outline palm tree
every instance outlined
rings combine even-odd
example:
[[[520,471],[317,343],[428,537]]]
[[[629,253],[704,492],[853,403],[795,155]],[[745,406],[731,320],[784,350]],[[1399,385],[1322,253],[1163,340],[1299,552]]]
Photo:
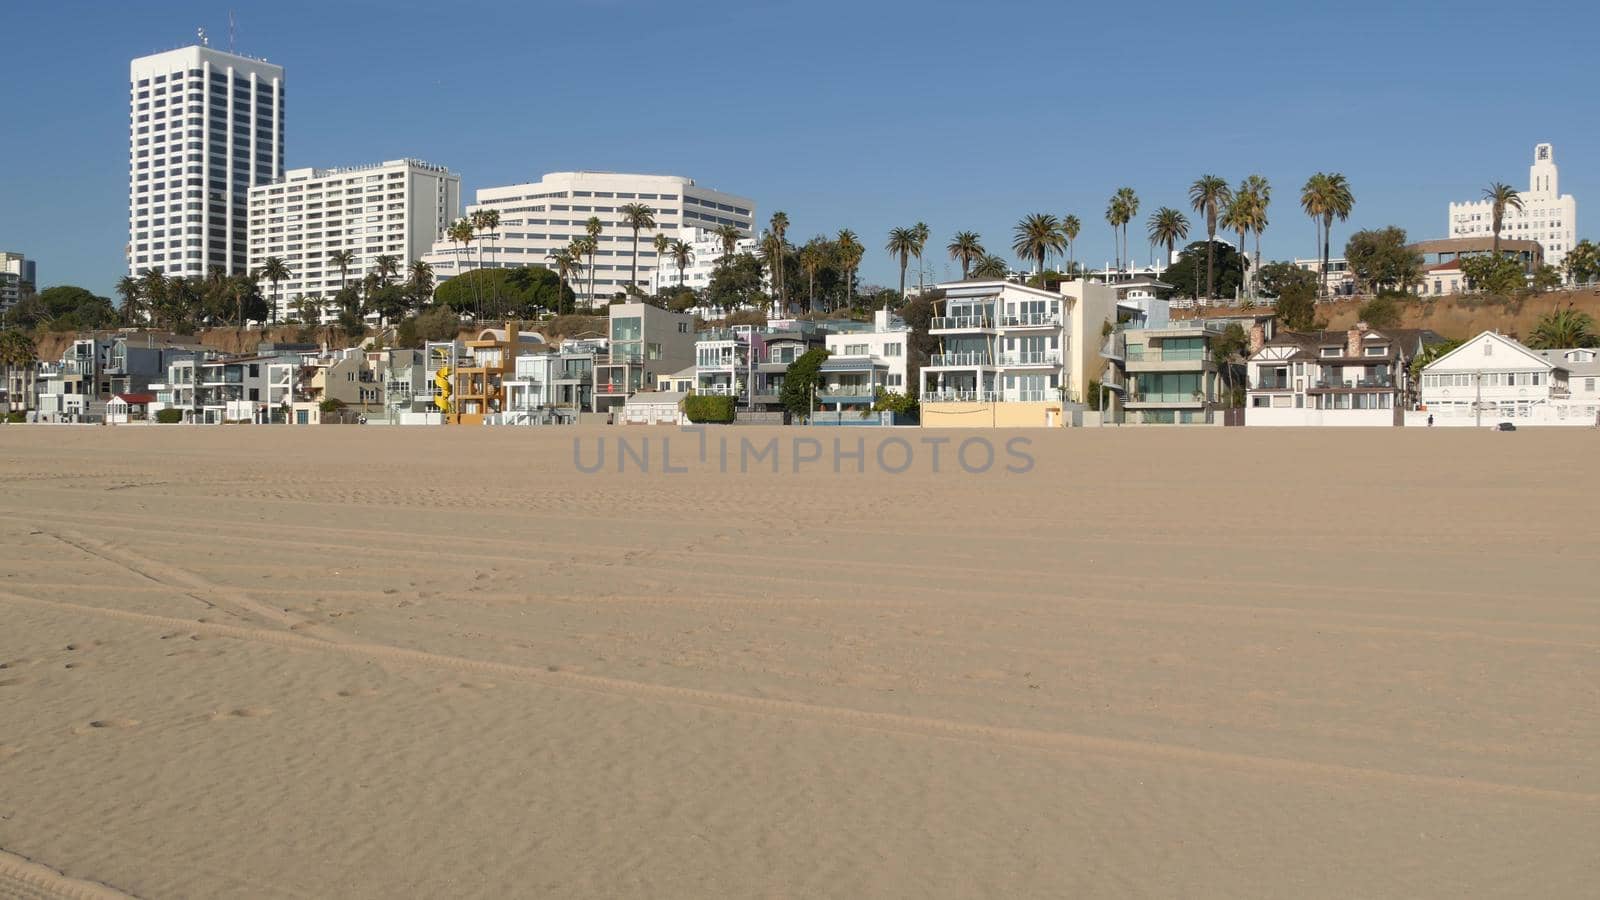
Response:
[[[1003,258],[995,255],[985,255],[975,263],[971,274],[974,279],[995,280],[1005,279],[1009,274],[1009,266]]]
[[[13,328],[0,332],[0,364],[4,364],[6,372],[7,402],[8,412],[16,411],[17,398],[11,396],[9,390],[15,369],[32,367],[37,361],[37,351],[33,340],[24,332],[19,329]],[[23,402],[24,408],[29,404],[25,398]]]
[[[1342,221],[1348,218],[1354,204],[1353,195],[1345,178],[1342,174],[1317,172],[1308,179],[1301,191],[1301,208],[1316,222],[1321,256],[1319,295],[1326,295],[1326,277],[1328,269],[1331,239],[1331,225],[1336,218]]]
[[[1081,232],[1081,222],[1076,215],[1068,214],[1062,218],[1061,230],[1067,244],[1069,256],[1068,268],[1070,273],[1075,267],[1075,240]]]
[[[1189,196],[1193,210],[1204,215],[1207,229],[1207,299],[1215,300],[1215,281],[1214,264],[1215,250],[1214,241],[1220,209],[1232,201],[1232,192],[1225,180],[1215,175],[1205,175],[1196,180],[1190,187]]]
[[[1245,238],[1254,221],[1254,200],[1249,194],[1242,191],[1235,194],[1223,211],[1218,223],[1223,227],[1236,232],[1239,238],[1238,248],[1240,257],[1248,264],[1248,257],[1245,253]]]
[[[560,313],[564,304],[566,290],[570,281],[580,270],[582,265],[580,255],[571,247],[556,249],[546,256],[547,260],[553,263],[558,276],[558,292],[556,312]]]
[[[1049,252],[1062,250],[1065,245],[1065,237],[1060,231],[1060,223],[1053,215],[1046,213],[1029,214],[1014,227],[1013,251],[1022,259],[1033,259],[1036,264],[1035,273],[1042,275]]]
[[[786,213],[782,211],[775,211],[769,222],[769,229],[776,238],[780,249],[774,260],[772,272],[774,291],[778,307],[787,310],[786,295],[785,258],[787,245],[786,240],[786,232],[790,223]]]
[[[1542,316],[1536,323],[1527,346],[1537,349],[1558,349],[1596,346],[1597,341],[1594,318],[1587,313],[1577,310],[1570,303],[1564,308],[1555,310]]]
[[[1121,220],[1122,251],[1129,269],[1133,268],[1133,262],[1127,234],[1127,226],[1137,215],[1140,205],[1139,199],[1131,187],[1122,187],[1117,191],[1115,196],[1119,202],[1123,213]]]
[[[656,256],[657,292],[662,288],[660,282],[664,281],[666,259],[672,240],[663,232],[657,231],[652,240],[652,245]]]
[[[1262,176],[1252,174],[1241,183],[1240,192],[1250,197],[1250,228],[1255,236],[1255,252],[1251,267],[1250,296],[1256,296],[1258,275],[1261,267],[1261,256],[1260,247],[1262,234],[1268,225],[1268,209],[1271,197],[1271,186],[1267,179]]]
[[[723,254],[721,262],[726,263],[734,254],[741,236],[739,229],[735,226],[728,224],[722,224],[712,231],[718,238],[721,244]]]
[[[808,280],[808,294],[807,311],[815,310],[815,281],[817,272],[827,265],[830,253],[830,248],[825,238],[818,236],[807,242],[799,251],[799,263]]]
[[[497,233],[500,223],[500,212],[494,209],[484,209],[473,212],[471,219],[474,231],[488,234],[488,239],[480,244],[480,269],[482,268],[481,259],[485,245],[492,241],[497,242]],[[500,299],[498,295],[499,279],[490,281],[491,295],[490,307],[498,314],[500,307]],[[495,247],[489,246],[491,267],[495,267]]]
[[[1130,217],[1120,196],[1114,195],[1110,198],[1105,214],[1106,221],[1113,228],[1115,267],[1119,272],[1122,267],[1122,248],[1121,244],[1122,226]]]
[[[408,272],[408,281],[413,307],[419,308],[425,304],[432,294],[434,282],[434,275],[432,266],[423,260],[416,260],[410,266]]]
[[[1170,262],[1176,243],[1187,238],[1190,224],[1186,217],[1181,211],[1167,207],[1162,207],[1151,214],[1147,221],[1147,231],[1149,239],[1152,243],[1165,246],[1167,250],[1167,257]]]
[[[603,224],[598,216],[591,216],[587,221],[585,226],[586,232],[585,238],[582,242],[582,248],[588,259],[588,296],[586,300],[586,305],[592,305],[594,300],[595,257],[598,251],[599,241],[603,231]]]
[[[947,251],[951,259],[958,261],[961,267],[962,280],[967,280],[972,264],[986,255],[986,251],[981,244],[979,235],[975,232],[963,231],[956,234],[947,246]]]
[[[885,249],[892,257],[897,257],[899,264],[899,293],[903,300],[905,296],[906,271],[910,257],[917,251],[917,236],[914,228],[897,227],[890,230]]]
[[[1500,255],[1500,236],[1502,229],[1504,213],[1508,207],[1522,212],[1524,206],[1519,193],[1509,185],[1495,181],[1484,190],[1484,199],[1491,203],[1493,238],[1493,255],[1497,260]]]
[[[461,249],[464,248],[469,261],[471,256],[471,244],[474,238],[474,227],[470,219],[463,218],[456,221],[448,228],[447,233],[451,241],[457,245],[457,274],[463,277],[468,273],[460,261]],[[474,301],[474,318],[481,318],[481,303],[480,286],[476,277],[469,281],[473,291]]]
[[[146,269],[140,280],[140,294],[145,307],[149,312],[153,325],[160,325],[163,315],[167,312],[168,296],[168,282],[161,267]]]
[[[131,276],[123,276],[116,284],[115,290],[122,298],[122,316],[125,323],[132,324],[140,305],[140,298],[142,286],[139,280]]]
[[[865,251],[854,232],[849,229],[843,229],[838,232],[836,239],[836,250],[837,258],[844,275],[844,302],[848,307],[854,303],[853,279],[854,273],[864,256]]]
[[[924,281],[922,259],[926,244],[931,236],[931,231],[927,223],[919,222],[912,229],[915,240],[913,255],[917,258],[919,268],[919,276],[918,280],[919,292],[924,288]]]
[[[273,302],[269,311],[271,321],[275,323],[277,319],[278,306],[281,299],[279,288],[281,282],[291,277],[291,273],[284,260],[274,256],[265,259],[257,272],[257,278],[265,280],[273,286]]]
[[[637,265],[638,239],[640,231],[646,229],[654,229],[656,225],[654,211],[649,205],[635,202],[623,205],[617,209],[622,226],[632,229],[632,266],[631,283],[637,290]]]
[[[681,239],[677,239],[672,242],[668,252],[678,268],[679,278],[678,287],[682,288],[685,283],[685,274],[687,266],[693,262],[693,248],[691,244]]]

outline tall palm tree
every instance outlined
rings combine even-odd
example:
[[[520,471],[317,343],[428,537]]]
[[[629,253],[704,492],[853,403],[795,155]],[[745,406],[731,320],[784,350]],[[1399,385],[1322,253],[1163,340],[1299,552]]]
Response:
[[[1120,202],[1123,213],[1121,219],[1122,249],[1128,268],[1134,268],[1128,238],[1128,224],[1135,219],[1140,207],[1140,201],[1132,187],[1122,187],[1116,193],[1116,197]]]
[[[917,251],[917,240],[915,228],[897,227],[890,230],[885,249],[891,256],[898,259],[899,267],[899,293],[903,300],[905,296],[905,284],[907,267],[910,257]]]
[[[741,237],[739,229],[735,226],[728,224],[723,224],[714,229],[713,232],[719,240],[723,253],[721,262],[726,264],[734,254],[737,247],[737,243]]]
[[[257,278],[265,280],[271,284],[273,289],[273,300],[269,312],[271,321],[275,323],[277,319],[278,306],[281,301],[281,295],[279,289],[281,282],[291,277],[291,273],[285,261],[278,257],[273,256],[265,259],[257,272]]]
[[[830,254],[830,248],[825,238],[818,236],[807,242],[799,251],[799,263],[808,280],[808,294],[807,311],[815,310],[815,282],[817,273],[827,265]]]
[[[661,289],[659,282],[664,281],[666,260],[672,241],[664,232],[657,231],[652,240],[652,244],[656,257],[656,267],[658,284],[657,291]]]
[[[1205,217],[1207,233],[1207,298],[1215,300],[1215,279],[1214,264],[1215,250],[1214,241],[1220,210],[1232,201],[1232,192],[1225,180],[1215,175],[1203,175],[1190,186],[1189,195],[1192,209]]]
[[[769,220],[769,229],[776,238],[778,243],[784,250],[778,253],[774,260],[772,272],[775,297],[780,308],[787,309],[786,296],[786,283],[785,260],[787,244],[786,233],[790,223],[787,214],[782,211],[775,211]]]
[[[1189,221],[1181,211],[1168,207],[1162,207],[1151,214],[1147,221],[1147,231],[1149,240],[1153,243],[1167,247],[1167,260],[1171,259],[1176,243],[1187,238],[1189,230]]]
[[[686,267],[694,261],[693,246],[680,238],[672,242],[668,252],[678,268],[679,279],[678,286],[684,288]]]
[[[919,222],[912,227],[915,242],[913,254],[916,258],[919,266],[918,279],[919,292],[925,287],[922,262],[922,258],[926,245],[931,236],[931,231],[927,223]]]
[[[480,261],[479,268],[482,268],[482,255],[486,247],[489,251],[491,268],[496,268],[495,251],[497,243],[497,234],[500,223],[500,212],[494,209],[481,209],[472,214],[471,219],[474,231],[488,235],[479,245]],[[500,304],[498,294],[499,280],[495,279],[490,281],[491,297],[490,307],[498,314]]]
[[[355,257],[353,251],[345,249],[329,252],[329,260],[340,270],[341,282],[340,291],[342,294],[346,286],[349,269],[354,262]]]
[[[1506,208],[1513,208],[1519,211],[1523,210],[1523,202],[1518,192],[1508,184],[1494,182],[1483,191],[1484,199],[1491,203],[1493,238],[1493,256],[1498,260],[1500,253],[1500,238]]]
[[[121,311],[123,320],[126,324],[132,324],[140,308],[140,299],[142,286],[139,280],[131,276],[122,276],[117,283],[114,290],[122,297]]]
[[[769,312],[775,318],[786,312],[786,305],[776,291],[776,271],[787,248],[787,243],[774,232],[769,229],[762,233],[757,248],[761,260],[768,274],[767,282],[772,289],[768,298],[771,304]]]
[[[19,329],[13,328],[0,332],[0,364],[5,365],[8,403],[8,412],[16,411],[17,398],[10,396],[9,390],[15,369],[25,369],[37,363],[37,351],[33,340],[24,332]],[[23,399],[24,408],[29,405],[27,399]]]
[[[1233,199],[1228,201],[1228,205],[1217,220],[1217,224],[1239,234],[1239,257],[1248,266],[1251,258],[1244,252],[1244,239],[1255,222],[1255,199],[1242,190],[1233,194]]]
[[[603,224],[598,216],[590,216],[585,225],[586,233],[582,248],[588,257],[588,296],[585,303],[592,305],[594,301],[595,257],[598,251],[599,241],[603,231]]]
[[[1331,227],[1335,218],[1342,221],[1348,218],[1354,204],[1354,199],[1348,183],[1342,174],[1317,172],[1308,179],[1301,191],[1301,207],[1316,223],[1318,234],[1321,263],[1320,274],[1319,295],[1325,295],[1331,240]]]
[[[1122,227],[1129,217],[1124,203],[1120,196],[1114,194],[1108,202],[1105,217],[1106,221],[1113,228],[1115,267],[1119,272],[1122,267],[1122,247],[1121,243]]]
[[[169,300],[169,292],[168,281],[161,266],[145,270],[140,280],[140,293],[142,301],[149,312],[153,325],[161,326],[163,317],[166,313]]]
[[[1049,253],[1061,251],[1065,245],[1065,237],[1060,231],[1060,223],[1053,215],[1046,213],[1029,214],[1014,227],[1013,251],[1022,259],[1032,259],[1035,263],[1035,272],[1042,275]]]
[[[465,249],[469,261],[471,256],[471,245],[474,238],[474,227],[470,219],[464,218],[456,220],[448,229],[447,233],[451,241],[457,245],[457,276],[466,276],[467,272],[460,259],[462,249]],[[481,318],[481,305],[480,286],[477,278],[472,278],[469,282],[472,288],[474,299],[474,318]]]
[[[959,262],[962,274],[962,280],[967,280],[972,264],[987,254],[981,243],[979,235],[975,232],[963,231],[956,234],[947,246],[947,251],[951,259]]]
[[[622,226],[632,229],[632,271],[630,282],[637,289],[637,266],[638,240],[640,231],[646,229],[654,229],[656,225],[653,209],[649,205],[635,202],[623,205],[617,209]]]
[[[558,276],[558,293],[555,312],[561,313],[564,305],[566,291],[571,279],[578,273],[582,265],[580,255],[571,247],[554,250],[544,258],[553,264]]]
[[[844,275],[844,304],[851,307],[854,303],[854,273],[864,256],[865,251],[854,232],[849,229],[841,229],[836,236],[836,257]]]
[[[432,266],[421,259],[412,262],[408,271],[408,282],[413,308],[419,308],[424,305],[432,295],[434,283],[434,275]]]
[[[1081,232],[1081,222],[1076,215],[1068,214],[1062,218],[1061,229],[1067,244],[1069,259],[1068,265],[1069,273],[1075,268],[1075,240]]]
[[[1255,234],[1255,251],[1251,267],[1250,296],[1256,296],[1258,276],[1261,266],[1261,253],[1260,248],[1262,234],[1269,223],[1268,213],[1271,197],[1271,186],[1267,179],[1259,175],[1252,174],[1242,182],[1239,191],[1249,197],[1250,229]]]

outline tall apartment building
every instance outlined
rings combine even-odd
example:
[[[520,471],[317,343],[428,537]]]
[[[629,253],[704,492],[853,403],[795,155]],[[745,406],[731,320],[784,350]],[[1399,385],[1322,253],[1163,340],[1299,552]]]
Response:
[[[10,310],[21,299],[21,289],[23,282],[31,285],[36,291],[39,287],[37,277],[36,263],[26,259],[23,254],[5,251],[0,251],[0,314]]]
[[[1518,193],[1523,208],[1507,207],[1503,212],[1501,238],[1538,241],[1544,249],[1544,262],[1559,268],[1576,241],[1576,201],[1572,195],[1559,193],[1559,174],[1551,144],[1541,143],[1534,148],[1534,159],[1529,171],[1529,190]],[[1449,237],[1493,236],[1492,204],[1485,200],[1449,204]]]
[[[284,70],[277,65],[201,46],[194,46],[134,59],[130,66],[130,168],[128,269],[135,276],[157,267],[169,276],[200,276],[213,269],[242,274],[247,264],[247,190],[282,176],[284,153]]]
[[[264,282],[262,288],[277,304],[279,320],[287,317],[297,297],[333,297],[345,283],[357,284],[374,269],[380,256],[395,257],[399,280],[406,277],[405,268],[428,252],[460,208],[460,176],[439,165],[406,159],[346,168],[289,170],[283,178],[249,189],[249,271],[258,272],[267,257],[283,259],[290,277],[275,286]],[[343,278],[332,254],[348,249],[354,258]]]
[[[517,268],[533,265],[550,267],[548,256],[585,234],[589,218],[597,217],[603,222],[592,274],[585,270],[581,284],[572,285],[580,300],[601,304],[630,284],[633,268],[633,231],[622,223],[617,208],[630,203],[645,203],[653,208],[656,227],[639,232],[636,278],[641,290],[648,291],[658,262],[652,242],[658,232],[674,238],[684,226],[712,229],[724,224],[736,227],[742,237],[752,237],[755,209],[753,200],[699,186],[691,178],[619,173],[569,172],[548,174],[536,183],[481,189],[466,215],[479,210],[496,210],[501,218],[497,234],[481,236],[470,249],[460,247],[441,239],[425,257],[439,282],[474,268]]]

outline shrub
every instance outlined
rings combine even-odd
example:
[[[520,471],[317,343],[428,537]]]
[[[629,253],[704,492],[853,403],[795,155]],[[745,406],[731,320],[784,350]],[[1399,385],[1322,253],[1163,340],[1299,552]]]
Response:
[[[319,404],[320,410],[323,414],[332,414],[344,409],[346,405],[344,401],[335,398],[324,400]]]
[[[1359,307],[1358,317],[1374,328],[1390,328],[1399,326],[1402,318],[1401,308],[1393,296],[1385,294],[1378,296]]]
[[[684,412],[692,423],[731,423],[735,417],[735,406],[734,399],[728,396],[692,395],[684,399]]]
[[[19,410],[15,410],[7,413],[5,419],[6,422],[14,424],[26,423],[26,412]]]
[[[155,417],[158,424],[177,424],[182,422],[183,418],[183,410],[172,408],[157,410]]]

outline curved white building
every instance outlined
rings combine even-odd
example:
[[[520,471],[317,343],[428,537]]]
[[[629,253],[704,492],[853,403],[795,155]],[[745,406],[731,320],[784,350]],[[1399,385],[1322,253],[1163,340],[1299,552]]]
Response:
[[[1502,239],[1535,240],[1543,247],[1545,262],[1560,269],[1566,254],[1576,242],[1576,202],[1573,196],[1559,194],[1559,174],[1551,144],[1541,143],[1536,146],[1529,176],[1529,190],[1519,193],[1523,209],[1511,207],[1504,210],[1501,234]],[[1451,238],[1493,235],[1492,204],[1485,200],[1449,204],[1448,234]]]
[[[652,242],[657,232],[676,238],[684,227],[711,229],[727,223],[737,228],[743,238],[752,236],[756,204],[750,199],[699,186],[692,179],[675,176],[589,172],[548,173],[539,182],[480,189],[466,216],[478,210],[497,210],[500,215],[500,233],[477,239],[469,253],[446,239],[437,240],[425,258],[440,283],[471,268],[518,268],[531,265],[550,266],[548,256],[586,234],[587,220],[596,215],[603,223],[593,274],[593,297],[589,293],[589,271],[573,288],[580,300],[600,304],[627,286],[632,273],[633,231],[622,225],[617,209],[629,203],[644,202],[655,210],[656,229],[640,231],[638,242],[638,281],[641,290],[649,291],[659,263]]]

